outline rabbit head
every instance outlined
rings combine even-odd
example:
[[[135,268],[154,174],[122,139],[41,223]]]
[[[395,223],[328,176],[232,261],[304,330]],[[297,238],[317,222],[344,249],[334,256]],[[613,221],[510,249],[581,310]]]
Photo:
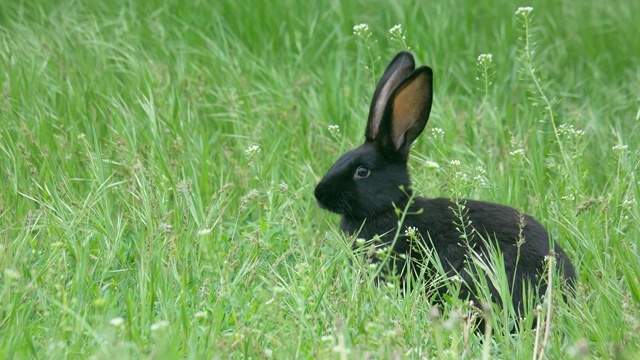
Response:
[[[432,69],[425,66],[415,69],[414,57],[409,52],[400,52],[391,62],[385,71],[375,90],[372,100],[365,135],[364,144],[346,153],[339,158],[316,187],[314,194],[320,206],[325,209],[352,219],[362,219],[375,216],[387,211],[410,194],[410,181],[407,169],[407,162],[412,142],[420,135],[428,121],[432,103]]]

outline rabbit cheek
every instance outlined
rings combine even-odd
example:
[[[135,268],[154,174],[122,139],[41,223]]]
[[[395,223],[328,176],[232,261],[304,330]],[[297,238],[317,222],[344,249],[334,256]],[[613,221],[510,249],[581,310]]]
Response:
[[[348,196],[344,194],[349,191],[345,191],[345,187],[335,184],[330,181],[322,180],[316,187],[314,191],[314,195],[320,207],[331,212],[339,214],[347,214],[350,212],[351,206],[348,200],[347,201]]]

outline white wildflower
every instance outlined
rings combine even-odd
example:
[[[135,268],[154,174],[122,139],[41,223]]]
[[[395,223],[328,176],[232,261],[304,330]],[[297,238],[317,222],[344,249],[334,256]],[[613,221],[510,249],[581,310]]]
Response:
[[[389,29],[389,33],[393,35],[396,34],[400,34],[402,32],[402,28],[401,24],[397,24],[395,25]]]
[[[515,13],[516,16],[521,16],[525,17],[529,15],[533,10],[533,7],[527,6],[525,7],[519,7]]]
[[[395,38],[405,39],[405,37],[403,33],[402,25],[401,24],[397,24],[390,28],[389,31],[390,35]]]
[[[208,314],[206,311],[199,311],[195,313],[194,316],[197,319],[203,319],[207,318]]]
[[[405,231],[405,235],[411,238],[416,238],[419,233],[418,229],[415,227],[408,227]]]
[[[265,304],[265,305],[269,305],[271,303],[276,299],[272,297],[272,298],[266,301]]]
[[[628,146],[623,144],[619,144],[612,147],[612,150],[617,151],[625,152],[628,148]]]
[[[399,41],[403,43],[404,46],[408,49],[410,48],[405,44],[406,36],[406,32],[403,31],[402,26],[403,25],[398,24],[396,25],[395,25],[391,28],[389,30],[391,40]]]
[[[450,165],[452,166],[457,167],[461,166],[461,162],[459,160],[453,159],[455,160],[451,160]]]
[[[454,175],[458,178],[465,182],[468,182],[469,180],[469,175],[466,173],[460,171],[456,171]]]
[[[382,254],[386,252],[387,252],[388,248],[389,247],[381,247],[376,250],[377,255],[378,254]]]
[[[486,171],[483,166],[476,166],[476,174],[474,177],[474,181],[480,186],[485,186],[486,184],[486,178],[485,180]]]
[[[519,157],[524,156],[525,150],[521,148],[520,148],[512,151],[510,151],[510,155],[514,156],[515,157]]]
[[[573,125],[565,124],[561,124],[558,128],[558,133],[562,134],[563,135],[567,135],[576,137],[580,137],[584,135],[585,134],[584,130],[576,129]]]
[[[362,24],[355,25],[353,28],[354,35],[360,36],[361,37],[366,36],[369,32],[369,26],[365,23],[360,23]]]
[[[442,139],[444,136],[444,130],[438,127],[435,127],[431,129],[431,136],[434,138],[438,138]]]
[[[114,317],[116,318],[111,319],[109,323],[113,326],[115,327],[119,327],[125,323],[125,319],[121,317]]]
[[[255,146],[251,146],[245,150],[246,155],[248,156],[250,160],[254,159],[258,156],[261,151],[261,148],[257,145],[253,145]]]
[[[163,320],[151,325],[150,330],[153,331],[157,331],[157,330],[165,328],[169,326],[169,322],[165,320]]]
[[[328,131],[330,132],[332,136],[337,137],[340,133],[340,127],[337,125],[329,125],[328,127]]]
[[[486,65],[492,62],[492,54],[480,54],[477,59],[478,64],[482,65]]]

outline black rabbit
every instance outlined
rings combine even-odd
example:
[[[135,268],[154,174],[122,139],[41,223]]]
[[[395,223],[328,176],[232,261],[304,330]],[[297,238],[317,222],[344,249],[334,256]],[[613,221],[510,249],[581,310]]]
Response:
[[[473,279],[478,271],[468,260],[470,253],[489,255],[489,240],[498,247],[503,257],[506,275],[509,281],[514,308],[520,313],[523,308],[523,286],[535,289],[535,294],[543,294],[547,287],[544,274],[545,258],[551,251],[547,230],[533,218],[507,206],[474,200],[430,199],[412,196],[407,164],[411,144],[420,135],[428,121],[432,103],[432,69],[424,65],[416,69],[413,57],[409,52],[401,52],[390,63],[378,84],[371,103],[364,144],[344,154],[330,169],[315,189],[315,196],[321,208],[342,215],[340,227],[347,234],[370,240],[378,235],[381,245],[392,246],[393,253],[406,256],[396,256],[392,264],[405,278],[407,261],[412,261],[420,267],[422,258],[404,231],[410,227],[418,230],[423,247],[434,250],[447,276],[459,276],[465,285],[460,296],[478,300]],[[573,266],[562,248],[554,242],[557,269],[562,272],[566,281],[571,284],[576,280]],[[399,218],[395,210],[408,208],[399,237],[395,240]],[[488,282],[493,302],[503,305],[494,286]],[[461,239],[460,214],[463,214],[467,239]]]

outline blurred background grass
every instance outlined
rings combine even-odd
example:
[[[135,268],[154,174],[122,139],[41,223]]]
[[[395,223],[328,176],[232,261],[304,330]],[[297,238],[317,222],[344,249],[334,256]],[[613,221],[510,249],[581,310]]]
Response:
[[[450,160],[460,159],[463,173],[483,176],[482,184],[463,189],[466,195],[518,207],[540,219],[568,252],[580,272],[581,284],[575,303],[558,304],[548,356],[634,357],[638,352],[639,305],[638,154],[640,29],[633,17],[640,9],[638,1],[559,3],[554,1],[438,2],[326,1],[312,2],[64,1],[0,1],[0,122],[0,287],[0,352],[6,357],[215,357],[333,357],[344,348],[354,356],[463,356],[458,327],[444,329],[446,350],[434,343],[433,334],[440,320],[429,317],[429,301],[415,294],[404,296],[363,284],[346,243],[336,228],[337,218],[318,209],[312,195],[314,184],[340,153],[360,143],[373,85],[391,57],[404,47],[390,39],[388,29],[400,23],[419,62],[435,69],[435,102],[429,126],[415,148],[411,164],[416,189],[425,196],[447,196]],[[517,60],[523,34],[513,12],[520,6],[533,6],[535,51],[533,63],[555,108],[556,132]],[[533,332],[517,336],[497,335],[490,351],[496,357],[531,357],[535,344]],[[492,53],[494,77],[485,95],[476,60],[481,53]],[[354,24],[369,24],[374,64],[353,32]],[[442,320],[452,319],[462,304],[454,301],[443,310]],[[467,349],[479,358],[482,344],[473,338]],[[429,131],[436,127],[444,131],[442,140]],[[339,135],[330,134],[328,125],[339,125]],[[258,145],[261,151],[247,154],[249,147]]]

